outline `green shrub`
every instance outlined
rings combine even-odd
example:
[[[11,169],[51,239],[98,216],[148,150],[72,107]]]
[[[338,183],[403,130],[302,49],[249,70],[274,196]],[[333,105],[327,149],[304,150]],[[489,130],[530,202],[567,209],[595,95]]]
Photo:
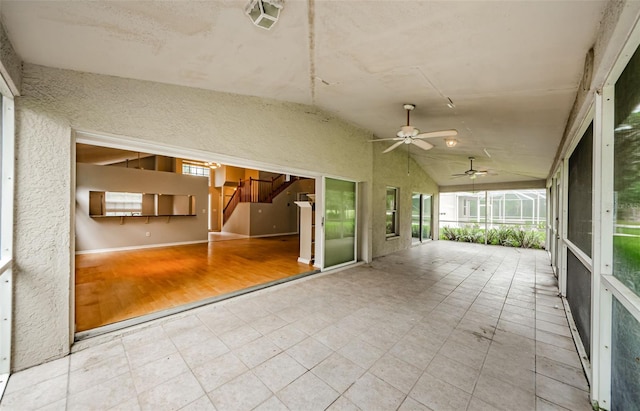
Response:
[[[486,231],[486,238],[487,244],[511,247],[516,247],[542,249],[544,246],[545,235],[544,231],[539,231],[531,226],[522,226],[518,227],[506,226],[501,226],[497,228],[492,228]],[[485,230],[476,225],[467,225],[459,228],[446,226],[441,229],[440,239],[453,241],[485,244]]]

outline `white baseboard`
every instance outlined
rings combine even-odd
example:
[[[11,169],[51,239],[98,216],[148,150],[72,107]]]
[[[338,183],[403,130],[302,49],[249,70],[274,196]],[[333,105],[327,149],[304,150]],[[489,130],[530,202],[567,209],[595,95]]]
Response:
[[[296,235],[299,233],[297,232],[291,232],[289,233],[284,233],[270,234],[266,234],[260,235],[250,236],[250,238],[263,238],[272,237],[285,236]]]
[[[192,241],[182,242],[164,243],[148,245],[134,246],[112,248],[88,250],[76,251],[75,255],[109,252],[120,251],[137,250],[154,248],[174,246],[196,244],[204,243],[208,243],[210,241],[208,239],[206,240]]]

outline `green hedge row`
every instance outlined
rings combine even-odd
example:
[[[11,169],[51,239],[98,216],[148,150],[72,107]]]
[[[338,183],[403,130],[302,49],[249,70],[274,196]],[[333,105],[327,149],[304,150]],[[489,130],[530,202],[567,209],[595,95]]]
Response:
[[[491,228],[486,232],[487,244],[526,248],[543,249],[545,242],[545,232],[530,227],[522,226],[501,226],[498,228]],[[476,225],[470,225],[462,227],[450,227],[446,226],[441,229],[440,239],[462,242],[478,243],[485,244],[485,230]]]

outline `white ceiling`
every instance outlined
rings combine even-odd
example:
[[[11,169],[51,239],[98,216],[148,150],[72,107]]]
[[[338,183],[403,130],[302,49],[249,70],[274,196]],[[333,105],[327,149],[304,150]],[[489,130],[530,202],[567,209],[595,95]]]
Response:
[[[246,1],[1,1],[1,18],[17,53],[28,63],[154,81],[316,105],[383,138],[393,137],[406,118],[402,103],[417,104],[410,123],[423,131],[457,128],[459,145],[448,149],[440,139],[429,140],[437,147],[427,152],[412,147],[412,155],[441,186],[467,183],[450,176],[468,169],[468,156],[475,156],[474,168],[494,170],[498,175],[483,177],[481,182],[508,182],[547,177],[580,82],[586,53],[593,43],[607,1],[364,1],[286,0],[279,21],[270,32],[253,26],[243,11]],[[387,142],[373,143],[381,151],[387,147]],[[454,109],[447,107],[448,97],[456,104]]]

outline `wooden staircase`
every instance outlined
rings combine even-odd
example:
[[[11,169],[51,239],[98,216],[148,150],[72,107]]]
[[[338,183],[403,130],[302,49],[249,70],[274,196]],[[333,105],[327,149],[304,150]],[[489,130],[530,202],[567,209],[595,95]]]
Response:
[[[292,176],[287,180],[286,174],[281,174],[268,180],[249,178],[249,180],[240,180],[238,187],[224,208],[223,213],[223,224],[226,223],[239,203],[243,202],[258,203],[271,203],[275,197],[284,191],[294,183],[300,180],[307,179],[303,177]]]

